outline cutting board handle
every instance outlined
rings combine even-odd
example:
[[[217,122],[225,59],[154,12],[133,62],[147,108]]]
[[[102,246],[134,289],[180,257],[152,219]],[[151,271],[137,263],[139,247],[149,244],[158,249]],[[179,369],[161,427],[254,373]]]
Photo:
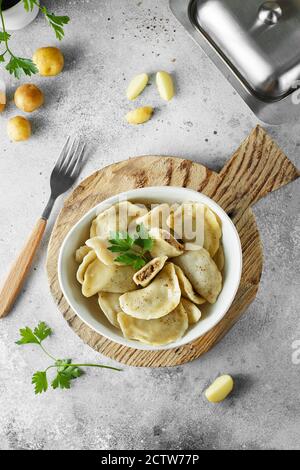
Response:
[[[260,199],[269,193],[276,190],[298,178],[300,173],[277,145],[261,126],[257,126],[219,173],[221,180],[216,186],[212,195],[213,199],[234,219],[241,217],[246,210]]]

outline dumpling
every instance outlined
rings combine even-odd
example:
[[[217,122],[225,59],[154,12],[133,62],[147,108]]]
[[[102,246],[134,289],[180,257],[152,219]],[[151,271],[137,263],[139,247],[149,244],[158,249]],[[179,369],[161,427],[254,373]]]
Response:
[[[113,260],[121,254],[119,253],[113,253],[109,250],[108,249],[109,244],[108,240],[97,236],[89,239],[86,242],[87,247],[89,247],[94,250],[99,260],[106,265],[111,265],[115,264],[120,265],[120,263],[117,263]]]
[[[149,262],[142,268],[137,272],[135,274],[133,277],[133,281],[138,285],[143,286],[141,287],[146,287],[157,274],[161,271],[164,266],[166,261],[168,260],[167,256],[163,256],[163,257],[154,258]]]
[[[219,249],[213,258],[220,272],[222,272],[224,268],[225,264],[225,260],[224,251],[222,244],[221,243]]]
[[[168,217],[170,216],[170,212],[172,212],[172,209],[170,205],[166,203],[158,205],[151,210],[146,214],[136,219],[136,224],[143,224],[147,228],[161,228],[166,230],[168,227],[166,222]]]
[[[85,271],[82,286],[82,294],[86,297],[90,297],[101,291],[113,293],[122,293],[134,290],[136,286],[132,279],[135,272],[132,266],[127,266],[121,267],[114,265],[108,266],[104,264],[96,257],[91,263],[89,263]]]
[[[173,259],[172,261],[181,268],[192,284],[197,293],[206,299],[209,303],[215,303],[222,288],[222,276],[213,260],[207,250],[203,248],[197,251],[188,251],[179,257]]]
[[[88,252],[92,250],[88,247],[89,246],[84,245],[82,246],[76,250],[75,255],[75,259],[78,264],[82,263],[83,259],[88,253]]]
[[[183,204],[168,218],[167,223],[182,240],[186,242],[185,249],[195,251],[200,247],[204,247],[210,254],[212,258],[219,249],[220,244],[220,240],[222,236],[221,223],[219,219],[213,211],[209,207],[204,205],[205,204],[189,202]]]
[[[104,314],[112,325],[120,329],[120,326],[118,321],[117,316],[121,309],[120,310],[119,300],[120,294],[114,293],[100,292],[98,295],[98,302],[101,309]]]
[[[204,204],[190,202],[186,202],[177,208],[170,216],[167,220],[167,225],[173,230],[177,237],[188,243],[196,243],[202,248],[204,241],[204,216],[205,208]]]
[[[204,238],[204,243],[203,247],[210,253],[211,257],[214,257],[218,250],[220,246],[220,240],[222,236],[222,232],[220,222],[215,213],[209,208],[205,206],[205,215]]]
[[[94,261],[97,257],[95,252],[91,250],[83,257],[83,259],[77,271],[76,277],[79,283],[80,282],[82,285],[84,281],[84,276],[87,269],[90,263]]]
[[[148,320],[162,317],[166,315],[176,308],[180,301],[181,293],[178,280],[175,271],[174,265],[168,262],[151,283],[147,287],[121,295],[119,300],[121,308],[124,312],[133,317]]]
[[[153,240],[153,246],[150,251],[151,257],[159,257],[166,256],[170,258],[174,257],[179,256],[183,253],[184,249],[182,244],[177,241],[170,233],[165,230],[157,228],[153,228],[149,230],[149,235]]]
[[[194,303],[197,304],[203,304],[207,301],[206,300],[196,293],[191,283],[187,277],[185,275],[181,268],[175,264],[174,263],[175,273],[176,273],[181,291],[182,296],[188,299]]]
[[[137,340],[154,346],[166,345],[175,341],[182,337],[188,328],[188,319],[187,314],[180,303],[172,312],[160,318],[148,320],[137,319],[122,312],[118,313],[118,320],[123,334],[125,338]]]
[[[188,318],[189,325],[191,325],[197,323],[200,319],[202,314],[201,313],[200,309],[192,302],[191,301],[184,298],[182,298],[181,301],[183,307],[187,314]]]
[[[145,215],[148,211],[145,207],[134,204],[128,201],[123,201],[119,203],[114,205],[101,213],[93,220],[90,231],[90,239],[96,236],[100,236],[102,238],[109,238],[111,232],[122,231],[126,231],[130,223],[136,218]]]

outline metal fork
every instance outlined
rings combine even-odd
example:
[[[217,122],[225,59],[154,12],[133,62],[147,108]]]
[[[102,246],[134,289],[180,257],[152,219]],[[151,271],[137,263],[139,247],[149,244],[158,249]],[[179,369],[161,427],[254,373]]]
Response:
[[[10,311],[22,286],[33,260],[35,254],[39,246],[46,227],[47,221],[57,198],[71,187],[77,178],[81,170],[85,146],[79,139],[72,139],[68,138],[56,163],[51,174],[50,180],[51,194],[48,202],[43,212],[41,217],[37,222],[31,234],[17,258],[13,264],[3,285],[0,291],[0,318],[5,317]]]

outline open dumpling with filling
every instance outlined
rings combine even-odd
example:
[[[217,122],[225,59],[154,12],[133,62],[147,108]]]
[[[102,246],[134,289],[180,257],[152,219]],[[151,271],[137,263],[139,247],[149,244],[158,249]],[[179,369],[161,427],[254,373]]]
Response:
[[[90,297],[101,291],[121,294],[136,289],[136,286],[132,278],[135,272],[132,266],[122,266],[112,265],[108,266],[103,263],[97,258],[95,253],[92,250],[84,259],[83,263],[79,267],[77,274],[77,278],[80,283],[82,283],[82,294],[86,297]],[[86,263],[86,258],[93,255],[96,257],[84,267],[85,269],[83,274],[83,270],[82,265]]]
[[[172,263],[167,263],[161,271],[147,287],[121,295],[119,300],[121,308],[124,312],[133,317],[148,320],[162,317],[166,315],[176,308],[180,301],[181,293],[178,280]]]
[[[100,292],[98,295],[98,302],[101,309],[104,314],[112,325],[120,329],[120,326],[118,321],[117,316],[121,309],[120,310],[119,300],[120,294],[114,293]]]
[[[168,314],[160,318],[147,320],[135,318],[122,312],[118,313],[118,321],[125,338],[137,340],[150,345],[157,346],[169,344],[177,340],[183,336],[188,327],[188,318],[185,310],[180,303],[175,309]]]
[[[196,305],[188,299],[182,298],[181,301],[182,305],[186,312],[187,313],[189,325],[191,325],[195,324],[200,320],[201,316],[202,315],[200,310],[197,305]]]
[[[180,267],[175,264],[174,263],[175,272],[177,276],[182,295],[183,297],[188,299],[194,303],[197,304],[203,304],[207,301],[206,300],[198,294],[196,293],[191,283],[184,273]]]
[[[197,251],[187,251],[182,255],[173,259],[172,261],[181,268],[192,284],[197,293],[199,294],[212,304],[216,302],[218,296],[222,288],[222,276],[216,265],[207,250],[203,248]]]
[[[133,277],[133,281],[138,285],[143,286],[141,287],[146,287],[151,281],[163,268],[167,260],[167,256],[165,256],[161,257],[155,258],[150,261],[142,268],[138,271],[137,271]]]
[[[93,220],[90,231],[90,238],[98,236],[102,238],[109,238],[111,232],[122,231],[126,231],[131,222],[138,217],[145,215],[148,211],[145,207],[134,204],[128,201],[123,201],[119,203],[112,206],[106,210],[102,212]]]
[[[168,258],[172,258],[180,255],[184,252],[183,245],[176,240],[170,233],[165,230],[157,228],[153,228],[149,230],[149,235],[153,240],[153,246],[150,253],[153,258],[158,257],[167,256]]]

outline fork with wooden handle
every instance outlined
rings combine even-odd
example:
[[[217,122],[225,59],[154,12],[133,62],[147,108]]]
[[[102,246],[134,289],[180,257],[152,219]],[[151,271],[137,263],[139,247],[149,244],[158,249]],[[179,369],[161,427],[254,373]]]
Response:
[[[72,140],[68,138],[56,163],[51,174],[50,180],[51,194],[48,202],[43,212],[41,217],[37,222],[32,232],[16,260],[13,264],[3,285],[0,290],[0,318],[5,317],[10,311],[22,286],[33,260],[35,254],[39,246],[45,230],[48,219],[57,197],[67,191],[73,184],[77,178],[81,169],[83,158],[85,145],[78,139]]]

